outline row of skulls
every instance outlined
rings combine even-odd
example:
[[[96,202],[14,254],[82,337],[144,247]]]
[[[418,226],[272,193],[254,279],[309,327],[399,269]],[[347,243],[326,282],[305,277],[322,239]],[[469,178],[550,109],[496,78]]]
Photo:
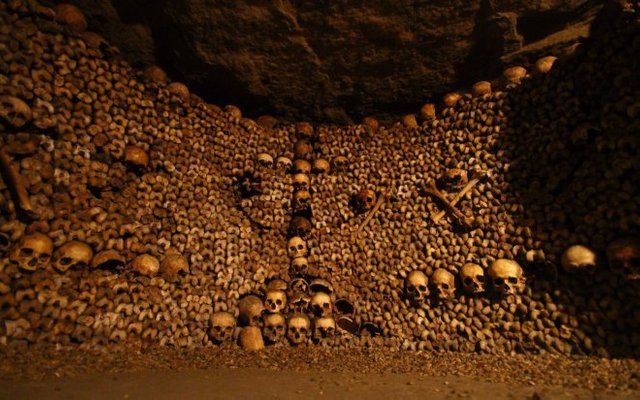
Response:
[[[470,295],[478,295],[484,293],[488,287],[495,293],[504,297],[515,295],[523,291],[525,284],[523,269],[515,260],[497,259],[489,265],[485,276],[485,271],[480,265],[472,263],[465,264],[459,271],[459,275],[463,290]],[[442,267],[434,271],[430,278],[422,271],[416,270],[409,273],[405,280],[405,288],[406,296],[415,306],[424,303],[430,295],[441,301],[450,300],[455,296],[456,286],[456,276]]]
[[[252,294],[242,298],[238,305],[238,316],[237,320],[231,312],[218,312],[213,314],[210,319],[209,336],[214,342],[219,344],[233,340],[237,326],[246,328],[260,329],[262,337],[267,344],[281,343],[285,338],[293,345],[299,345],[311,340],[316,344],[320,344],[334,337],[336,330],[336,323],[332,314],[333,309],[331,295],[332,289],[329,283],[319,279],[308,285],[302,278],[292,280],[289,284],[279,279],[272,280],[267,286],[264,296],[264,302],[260,296]]]
[[[115,250],[104,250],[95,254],[91,246],[81,241],[73,240],[67,242],[54,250],[54,244],[48,236],[42,233],[25,234],[11,249],[9,255],[9,260],[22,270],[28,272],[33,272],[37,270],[44,270],[51,266],[59,272],[63,273],[70,269],[101,268],[118,269],[126,264],[124,257]],[[175,251],[169,250],[161,263],[155,256],[147,254],[140,254],[130,261],[130,269],[140,275],[152,277],[160,273],[166,278],[171,279],[175,277],[188,274],[190,269],[187,259]]]

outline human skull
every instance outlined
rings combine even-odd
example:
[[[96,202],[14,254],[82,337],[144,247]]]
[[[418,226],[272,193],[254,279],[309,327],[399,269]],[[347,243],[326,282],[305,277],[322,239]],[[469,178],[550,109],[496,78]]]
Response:
[[[368,134],[371,135],[375,134],[378,131],[379,127],[379,123],[377,119],[375,117],[371,116],[367,116],[362,119],[362,124],[365,128]]]
[[[297,291],[290,295],[289,303],[289,307],[293,312],[298,313],[306,313],[309,308],[310,298],[305,292]]]
[[[267,292],[273,290],[278,290],[285,291],[288,289],[288,285],[284,280],[280,279],[273,279],[267,284],[266,288]]]
[[[317,278],[310,282],[309,289],[311,293],[322,292],[329,294],[333,294],[333,288],[331,284],[331,283],[324,279],[318,278]]]
[[[300,216],[293,216],[290,222],[289,229],[289,234],[292,236],[306,237],[309,233],[313,227],[311,223],[307,218]]]
[[[444,95],[443,99],[443,103],[445,107],[454,107],[457,103],[462,97],[460,93],[455,92],[451,92]]]
[[[455,291],[455,279],[454,275],[445,269],[439,268],[434,271],[431,280],[431,291],[437,299],[442,300],[450,299],[454,297]]]
[[[313,337],[314,342],[319,343],[332,339],[334,337],[336,329],[336,323],[333,317],[321,317],[320,318],[316,318],[314,322]]]
[[[310,322],[308,317],[303,314],[297,313],[289,317],[288,324],[287,337],[292,345],[299,345],[306,342],[310,329]]]
[[[566,249],[562,255],[561,260],[561,264],[565,271],[570,272],[592,272],[597,266],[597,255],[593,249],[583,245],[573,245]]]
[[[16,97],[10,96],[0,96],[0,121],[8,124],[14,128],[21,128],[29,122],[32,118],[32,110],[24,101]]]
[[[271,344],[278,343],[285,336],[286,330],[286,321],[284,316],[280,313],[274,313],[272,314],[265,314],[263,317],[263,335],[267,342],[267,343]]]
[[[332,167],[334,171],[339,172],[345,172],[347,169],[349,164],[348,159],[344,156],[337,156],[332,159]]]
[[[297,133],[297,137],[301,139],[305,139],[309,140],[313,137],[314,133],[314,129],[312,125],[306,122],[298,122],[295,127]]]
[[[146,168],[149,163],[149,157],[146,151],[140,147],[136,146],[128,146],[124,152],[124,161],[128,164],[134,167],[144,169],[142,168]]]
[[[364,189],[359,191],[356,197],[358,208],[362,211],[368,211],[372,209],[375,205],[376,201],[376,193],[368,189]]]
[[[319,158],[315,160],[314,161],[312,165],[312,173],[317,174],[325,174],[329,172],[330,170],[330,162],[325,159]]]
[[[519,264],[516,261],[507,259],[497,259],[491,263],[487,271],[492,288],[495,292],[503,296],[509,296],[520,292],[524,287],[524,278],[523,271]]]
[[[167,84],[168,78],[166,72],[160,67],[156,65],[152,65],[144,69],[143,74],[146,78],[153,82],[163,84]]]
[[[41,233],[36,233],[23,236],[17,244],[11,250],[9,259],[16,264],[20,268],[27,271],[34,271],[39,268],[45,268],[49,262],[53,251],[53,243],[49,237]]]
[[[295,278],[290,281],[289,286],[289,291],[292,293],[307,293],[309,286],[307,281],[303,278]]]
[[[224,106],[224,111],[229,114],[232,118],[238,121],[242,118],[242,112],[240,108],[234,105],[229,104],[229,105]]]
[[[117,269],[123,267],[125,264],[125,258],[115,250],[111,249],[109,250],[104,250],[96,254],[93,258],[91,265],[92,268]]]
[[[546,56],[537,60],[535,64],[535,68],[538,73],[542,73],[543,74],[549,72],[553,66],[557,59],[557,57],[551,56]]]
[[[299,190],[294,193],[292,201],[293,201],[293,210],[296,212],[304,211],[308,209],[311,203],[311,193],[307,190]]]
[[[322,292],[318,292],[311,295],[310,308],[314,315],[318,317],[326,317],[332,315],[332,303],[330,295],[326,293]]]
[[[294,273],[300,275],[305,274],[307,271],[309,266],[308,259],[305,257],[297,257],[292,260],[291,264],[291,268]]]
[[[640,237],[626,237],[612,241],[607,247],[606,252],[610,268],[615,273],[625,277],[629,280],[636,280],[640,279]]]
[[[428,277],[422,272],[417,270],[413,270],[405,279],[405,290],[407,298],[414,304],[419,304],[424,302],[426,298],[429,294],[428,285]]]
[[[260,167],[269,169],[273,167],[274,162],[272,156],[266,153],[259,153],[257,156],[257,165]]]
[[[264,305],[261,299],[254,295],[248,295],[240,300],[238,304],[239,314],[239,321],[242,326],[261,326],[262,320],[262,316],[265,310]]]
[[[468,176],[466,171],[462,169],[454,168],[455,169],[450,169],[445,172],[442,178],[442,182],[446,188],[455,189],[459,189],[465,186],[468,182]]]
[[[491,83],[487,81],[479,81],[472,86],[472,94],[475,96],[481,96],[489,94],[492,92]]]
[[[311,172],[311,164],[306,160],[301,159],[297,159],[293,161],[292,173],[297,174],[302,174],[309,175]]]
[[[516,84],[520,83],[522,79],[526,76],[527,72],[526,69],[520,66],[514,66],[508,68],[504,70],[503,75],[504,80],[509,84]]]
[[[287,172],[291,169],[292,165],[292,160],[284,156],[278,156],[276,160],[276,170],[282,172]]]
[[[300,237],[296,236],[291,238],[288,242],[288,249],[289,257],[293,259],[300,257],[305,257],[307,253],[307,246],[305,241]]]
[[[218,344],[232,340],[235,329],[235,319],[231,313],[225,312],[216,312],[211,316],[210,321],[209,335],[212,340],[213,341]]]
[[[54,10],[55,12],[55,20],[59,23],[67,26],[75,32],[81,32],[87,29],[88,25],[87,20],[79,9],[75,6],[71,4],[66,3],[62,3],[55,6]]]
[[[155,257],[151,255],[147,254],[142,254],[133,259],[131,265],[132,269],[141,275],[150,277],[154,276],[158,273],[160,268],[160,264],[159,260]]]
[[[60,272],[65,272],[69,269],[83,268],[89,266],[93,257],[93,249],[88,245],[79,241],[71,241],[66,243],[56,250],[53,256],[52,261],[53,266]]]
[[[463,266],[460,270],[460,278],[463,287],[466,292],[470,294],[477,294],[485,292],[485,283],[484,272],[483,268],[479,265],[472,263],[468,263]]]
[[[184,84],[180,82],[172,82],[167,86],[167,90],[173,94],[177,96],[183,100],[188,100],[190,96],[190,92],[188,87]]]
[[[270,313],[279,313],[283,311],[286,307],[287,303],[287,299],[285,291],[281,290],[271,290],[267,291],[265,301],[266,311]]]
[[[188,261],[185,257],[180,254],[176,253],[168,253],[165,257],[160,266],[160,271],[163,277],[167,279],[174,279],[180,276],[188,275],[190,271],[189,270],[189,265]]]
[[[295,190],[297,191],[304,190],[308,190],[310,187],[310,180],[308,175],[302,174],[295,174],[293,177],[293,185]]]
[[[294,157],[297,159],[303,159],[308,160],[312,158],[313,152],[313,147],[309,141],[304,139],[302,139],[297,141],[294,145]]]

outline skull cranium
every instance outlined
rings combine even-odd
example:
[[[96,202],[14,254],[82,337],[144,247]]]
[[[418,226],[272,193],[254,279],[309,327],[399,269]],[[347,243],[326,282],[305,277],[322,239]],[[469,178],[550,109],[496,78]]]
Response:
[[[372,190],[366,189],[362,189],[364,190],[359,191],[356,197],[357,206],[360,211],[367,211],[371,210],[374,206],[376,202],[376,194]]]
[[[272,314],[265,314],[263,318],[263,335],[267,342],[267,343],[271,344],[278,343],[285,336],[286,330],[286,321],[284,317],[281,313],[274,313]]]
[[[332,301],[330,295],[326,293],[322,292],[318,292],[311,295],[310,307],[311,311],[318,317],[324,317],[331,316],[332,312]]]
[[[267,312],[272,313],[278,313],[282,312],[285,308],[287,304],[287,300],[286,293],[281,290],[271,290],[266,292],[265,304]]]
[[[307,245],[305,241],[300,237],[296,236],[291,238],[288,242],[288,247],[287,245],[289,257],[293,259],[300,257],[305,257],[307,253]]]
[[[308,160],[301,159],[297,159],[293,161],[292,172],[295,174],[302,174],[309,175],[311,172],[311,165]]]
[[[267,153],[259,153],[257,156],[257,165],[260,167],[269,169],[273,167],[274,163],[272,156]]]
[[[39,268],[44,268],[49,263],[53,250],[53,243],[49,237],[41,233],[36,233],[23,236],[20,240],[14,247],[10,253],[9,259],[13,262],[17,264],[19,268],[28,271],[34,271]]]
[[[307,294],[303,292],[298,291],[291,294],[289,304],[290,304],[290,308],[293,312],[298,313],[306,313],[309,307],[310,299]]]
[[[291,316],[288,321],[287,337],[292,345],[300,345],[306,341],[310,332],[310,322],[308,317],[303,314],[298,313]]]
[[[434,270],[431,280],[431,291],[437,299],[441,300],[445,300],[453,298],[455,293],[455,279],[454,275],[447,270],[442,268]]]
[[[234,333],[235,329],[235,319],[231,313],[225,312],[218,312],[211,315],[210,322],[209,335],[212,340],[213,341],[218,344],[229,341],[233,338]]]
[[[485,292],[485,285],[484,270],[480,265],[472,263],[468,263],[463,266],[460,270],[460,277],[462,285],[465,291],[470,294],[477,294]]]
[[[417,270],[413,270],[405,279],[405,291],[408,299],[414,304],[419,304],[423,302],[429,294],[428,285],[428,279],[426,275],[422,272]]]
[[[180,276],[189,275],[189,265],[188,261],[185,257],[180,254],[176,252],[177,253],[168,253],[165,257],[160,266],[160,270],[163,277],[167,279],[175,279]]]
[[[347,169],[349,164],[348,159],[344,156],[337,156],[332,159],[332,169],[337,172],[345,172]]]
[[[308,210],[311,204],[311,193],[307,190],[299,190],[294,193],[292,201],[293,203],[293,210],[296,212],[300,212]]]
[[[158,272],[160,268],[160,264],[159,260],[155,257],[151,255],[147,254],[141,254],[134,259],[131,263],[132,269],[141,275],[150,277],[155,276]]]
[[[291,268],[294,273],[299,274],[305,274],[307,271],[309,266],[307,257],[297,257],[292,260],[291,264]]]
[[[240,300],[238,305],[239,313],[239,321],[242,326],[261,326],[262,320],[262,316],[265,310],[264,305],[261,299],[254,295],[248,295]]]
[[[89,266],[93,257],[93,249],[88,245],[79,241],[70,241],[58,248],[54,254],[52,260],[53,265],[59,272],[65,272],[69,269],[81,268]]]
[[[523,271],[519,264],[516,261],[507,259],[497,259],[491,263],[487,271],[487,275],[489,276],[492,288],[495,292],[503,296],[509,296],[520,292],[524,287],[524,278]]]
[[[597,266],[597,255],[593,249],[583,245],[573,245],[566,249],[563,254],[561,260],[561,264],[565,271],[570,272],[592,272]]]
[[[325,344],[333,338],[335,334],[336,328],[336,323],[333,317],[322,317],[315,319],[314,323],[313,336],[313,341],[316,343],[321,343]]]
[[[613,241],[608,245],[606,250],[609,266],[614,273],[619,274],[629,280],[636,280],[640,279],[640,238],[636,237],[625,237]]]
[[[330,170],[330,164],[328,160],[320,158],[319,158],[315,160],[314,161],[312,165],[312,173],[317,174],[325,174],[329,172]]]
[[[294,189],[298,191],[303,190],[308,190],[310,187],[310,180],[308,175],[302,174],[295,174],[293,177],[293,183]]]
[[[297,141],[294,145],[294,157],[298,159],[303,159],[308,160],[312,158],[313,152],[313,147],[308,140],[302,139]]]
[[[27,124],[32,118],[32,110],[24,101],[16,97],[10,96],[0,96],[0,120],[8,124],[14,128],[20,128]]]
[[[291,169],[292,165],[292,160],[287,157],[283,156],[279,156],[276,160],[276,170],[280,172],[287,172]]]

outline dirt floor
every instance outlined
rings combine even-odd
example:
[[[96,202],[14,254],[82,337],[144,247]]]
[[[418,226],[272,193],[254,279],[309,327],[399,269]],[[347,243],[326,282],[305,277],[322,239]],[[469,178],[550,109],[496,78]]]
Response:
[[[258,353],[245,353],[236,347],[203,349],[194,351],[165,348],[127,348],[118,346],[100,349],[68,348],[0,348],[0,399],[51,399],[196,398],[297,399],[302,398],[421,398],[444,399],[476,398],[499,399],[581,399],[640,398],[640,362],[633,360],[614,360],[590,358],[571,358],[553,355],[517,355],[509,356],[444,353],[413,353],[370,350],[341,352],[314,348],[270,348]]]

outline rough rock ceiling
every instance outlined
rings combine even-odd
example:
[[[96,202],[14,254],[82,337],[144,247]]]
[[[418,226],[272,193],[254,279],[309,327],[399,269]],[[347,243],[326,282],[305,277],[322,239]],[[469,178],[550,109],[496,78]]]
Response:
[[[250,117],[266,113],[290,119],[345,123],[373,113],[384,120],[385,116],[415,111],[424,102],[479,80],[495,78],[504,66],[512,62],[526,62],[541,55],[563,52],[588,32],[589,24],[601,2],[586,0],[453,0],[424,1],[394,0],[360,1],[313,1],[279,0],[275,1],[153,0],[73,0],[88,16],[91,30],[101,33],[121,49],[126,58],[136,67],[157,63],[167,70],[171,78],[187,83],[191,90],[214,104],[236,104]]]

